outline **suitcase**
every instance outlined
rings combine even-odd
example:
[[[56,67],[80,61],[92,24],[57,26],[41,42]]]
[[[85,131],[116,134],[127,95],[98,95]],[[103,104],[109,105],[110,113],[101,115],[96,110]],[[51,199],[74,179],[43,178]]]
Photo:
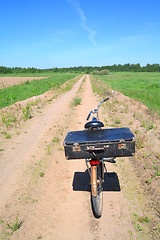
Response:
[[[135,152],[135,138],[133,134],[130,130],[129,128],[114,128],[112,129],[90,130],[77,131],[73,131],[69,132],[68,133],[63,143],[65,151],[65,155],[66,159],[79,159],[100,158],[98,159],[105,158],[114,157],[133,156]]]

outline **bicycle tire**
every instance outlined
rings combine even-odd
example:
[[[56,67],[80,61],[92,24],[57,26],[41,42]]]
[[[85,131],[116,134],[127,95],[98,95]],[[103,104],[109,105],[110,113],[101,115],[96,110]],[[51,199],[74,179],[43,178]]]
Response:
[[[100,218],[102,214],[103,206],[103,192],[101,179],[102,173],[102,167],[103,167],[101,163],[98,167],[97,165],[97,179],[101,180],[98,182],[100,183],[97,183],[98,192],[97,196],[93,196],[91,192],[91,201],[93,213],[96,218]]]
[[[100,218],[102,216],[103,204],[103,191],[101,191],[101,193],[100,191],[96,197],[95,198],[92,194],[91,197],[91,201],[93,213],[96,218]]]

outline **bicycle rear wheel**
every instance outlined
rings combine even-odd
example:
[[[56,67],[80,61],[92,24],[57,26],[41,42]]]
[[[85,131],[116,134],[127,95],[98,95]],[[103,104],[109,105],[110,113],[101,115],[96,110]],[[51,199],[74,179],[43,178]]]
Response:
[[[101,161],[99,165],[98,164],[96,169],[97,173],[97,194],[95,197],[92,193],[92,190],[91,191],[91,201],[93,213],[96,218],[100,218],[102,214],[103,206],[103,191],[102,187],[103,171],[103,164]],[[91,185],[91,190],[92,188],[92,187]]]

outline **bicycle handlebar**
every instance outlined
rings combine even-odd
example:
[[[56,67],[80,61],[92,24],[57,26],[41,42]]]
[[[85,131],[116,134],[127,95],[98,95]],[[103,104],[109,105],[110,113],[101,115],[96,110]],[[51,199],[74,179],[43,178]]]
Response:
[[[103,100],[98,104],[98,108],[93,111],[95,112],[91,111],[90,112],[86,120],[88,121],[91,115],[91,113],[94,113],[92,114],[97,113],[97,117],[98,115],[98,111],[100,104],[107,101],[108,100],[110,99],[108,98],[107,98]]]
[[[106,101],[109,100],[109,98],[105,98],[107,99],[103,100],[104,103]]]
[[[103,100],[98,104],[97,112],[98,111],[100,104],[107,101],[108,100],[110,99],[108,98],[107,98]]]
[[[92,111],[91,111],[88,116],[86,120],[88,121],[91,115]]]

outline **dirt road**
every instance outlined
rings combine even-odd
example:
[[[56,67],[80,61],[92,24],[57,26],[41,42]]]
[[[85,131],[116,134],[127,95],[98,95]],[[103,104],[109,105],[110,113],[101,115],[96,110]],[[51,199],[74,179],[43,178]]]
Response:
[[[8,239],[5,234],[7,232],[12,232],[5,226],[14,224],[17,216],[18,222],[22,224],[19,229],[13,232],[9,239],[15,239],[26,240],[30,239],[59,240],[86,239],[90,240],[99,239],[111,240],[138,239],[138,234],[133,224],[130,214],[130,204],[124,196],[125,185],[121,187],[121,181],[123,181],[116,172],[116,166],[107,162],[108,175],[106,176],[107,182],[104,186],[103,211],[103,216],[99,219],[95,219],[93,215],[90,203],[89,180],[85,164],[83,160],[75,160],[69,161],[65,160],[63,148],[63,141],[68,131],[75,130],[82,130],[88,113],[97,106],[98,100],[93,93],[89,77],[88,75],[84,83],[82,77],[70,91],[60,96],[52,105],[47,105],[41,114],[26,122],[19,135],[15,136],[6,143],[5,150],[0,153],[0,216],[2,231],[2,239]],[[75,107],[71,106],[72,98],[78,95],[82,98],[81,104]]]

